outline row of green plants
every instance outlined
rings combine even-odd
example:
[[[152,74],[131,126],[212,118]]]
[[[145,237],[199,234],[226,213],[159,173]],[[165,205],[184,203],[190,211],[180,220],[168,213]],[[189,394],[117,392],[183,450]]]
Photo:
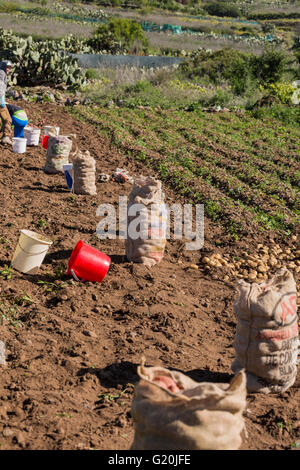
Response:
[[[239,186],[234,190],[243,200],[243,197],[250,199],[254,196],[256,191],[272,196],[278,196],[278,204],[296,210],[299,203],[297,200],[297,191],[300,174],[299,171],[291,178],[287,167],[282,168],[280,182],[278,178],[277,165],[269,165],[266,171],[256,167],[257,160],[251,154],[251,147],[247,153],[241,151],[239,152],[229,149],[230,142],[226,139],[219,139],[214,132],[211,137],[206,140],[206,136],[201,139],[201,149],[198,150],[197,146],[199,141],[199,132],[193,130],[184,132],[186,141],[192,144],[190,148],[196,156],[196,161],[197,165],[201,164],[197,171],[206,176],[212,173],[212,167],[216,170],[213,176],[217,185],[223,187],[226,183],[228,179],[224,171],[231,175],[230,186]],[[213,136],[218,143],[211,144]],[[241,171],[241,160],[243,163],[243,168]],[[218,126],[220,129],[220,135],[223,130]],[[251,190],[249,196],[249,187]],[[193,165],[195,169],[195,161]]]
[[[256,222],[264,227],[286,232],[294,230],[297,225],[296,214],[296,192],[292,188],[285,190],[278,177],[276,186],[276,174],[271,175],[265,174],[265,183],[262,178],[257,184],[250,179],[251,173],[243,161],[233,172],[229,165],[226,169],[217,166],[217,155],[207,145],[202,133],[207,134],[208,118],[207,114],[189,113],[183,111],[159,113],[137,109],[125,110],[108,110],[77,108],[73,111],[80,119],[93,125],[124,153],[133,157],[154,168],[162,179],[173,187],[185,198],[204,203],[210,217],[223,223],[227,228],[239,226],[239,220],[246,220],[250,225]],[[210,127],[214,132],[209,142],[215,143],[222,130],[219,124],[223,119],[215,114]],[[253,129],[253,136],[259,138],[259,131],[255,130],[255,120],[248,115],[242,118],[236,116],[227,128],[231,128],[241,120],[251,125]],[[237,131],[227,143],[228,157],[230,161],[230,145],[240,136]],[[274,150],[276,143],[273,136],[274,132],[270,129],[269,147]],[[289,139],[290,128],[283,132],[285,146]],[[194,146],[189,137],[192,128],[193,132]],[[199,155],[199,147],[204,150]],[[279,125],[273,122],[269,126]],[[256,174],[261,173],[256,168]]]

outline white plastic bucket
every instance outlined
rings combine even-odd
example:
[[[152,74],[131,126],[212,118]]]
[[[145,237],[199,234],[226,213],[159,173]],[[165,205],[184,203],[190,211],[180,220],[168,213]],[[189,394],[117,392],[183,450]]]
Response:
[[[15,153],[24,153],[26,150],[26,146],[27,142],[26,138],[14,137],[12,140],[12,151]]]
[[[41,130],[37,128],[27,127],[25,127],[24,130],[24,136],[27,140],[27,145],[30,146],[38,146]]]
[[[51,134],[57,136],[58,136],[60,131],[60,127],[50,126],[44,126],[44,135],[47,135]]]
[[[14,254],[11,263],[12,267],[17,270],[24,273],[35,273],[41,265],[48,250],[50,245],[52,245],[52,241],[44,236],[29,230],[22,229],[18,243]]]

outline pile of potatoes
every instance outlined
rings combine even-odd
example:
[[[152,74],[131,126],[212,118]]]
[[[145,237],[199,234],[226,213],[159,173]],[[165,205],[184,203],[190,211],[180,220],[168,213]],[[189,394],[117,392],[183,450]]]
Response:
[[[272,239],[270,239],[270,246],[259,244],[256,246],[257,250],[255,254],[251,254],[245,251],[242,252],[241,256],[237,258],[227,255],[223,255],[216,253],[210,256],[204,256],[201,261],[203,267],[207,270],[214,268],[225,268],[226,274],[223,278],[225,281],[231,278],[239,278],[254,282],[260,282],[268,279],[273,275],[275,271],[283,267],[288,269],[295,274],[300,272],[300,250],[296,248],[297,236],[292,236],[293,248],[282,248]]]

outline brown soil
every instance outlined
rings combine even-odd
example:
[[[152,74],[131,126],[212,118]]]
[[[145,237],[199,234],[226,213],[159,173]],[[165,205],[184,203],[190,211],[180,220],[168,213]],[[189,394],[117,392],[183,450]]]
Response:
[[[119,195],[129,195],[131,185],[113,182],[97,183],[98,196],[74,196],[67,190],[64,175],[47,175],[42,171],[46,152],[40,147],[29,147],[24,155],[13,154],[10,148],[1,149],[0,160],[1,246],[0,269],[9,264],[19,236],[19,230],[24,228],[41,233],[55,240],[38,274],[26,276],[14,270],[12,279],[0,279],[1,310],[7,308],[7,314],[0,327],[0,339],[7,344],[7,366],[1,366],[0,395],[0,449],[129,449],[133,436],[133,424],[130,412],[134,384],[137,380],[136,368],[144,354],[148,365],[159,365],[180,370],[194,379],[228,383],[233,376],[230,368],[234,355],[233,343],[236,321],[232,308],[235,295],[235,283],[223,282],[223,271],[205,273],[200,270],[187,269],[191,264],[199,262],[200,252],[186,252],[182,242],[172,240],[168,243],[165,257],[161,263],[151,269],[130,263],[124,258],[124,241],[117,240],[100,241],[96,236],[96,210],[99,203],[118,202]],[[242,449],[288,449],[300,439],[299,374],[296,383],[285,393],[272,395],[250,394],[245,415],[248,438],[244,436]],[[97,162],[97,171],[112,174],[116,167],[126,167],[132,175],[151,174],[150,170],[118,153],[90,127],[71,118],[62,107],[52,106],[26,105],[31,125],[54,124],[60,126],[62,134],[76,133],[78,146],[83,150],[88,149]],[[80,238],[112,257],[112,265],[103,284],[79,283],[66,278],[55,282],[57,288],[46,292],[50,285],[37,282],[48,282],[51,274],[62,265],[66,266],[72,250]],[[260,235],[232,244],[224,235],[220,227],[206,220],[205,233],[205,246],[201,254],[216,251],[237,254],[247,247],[254,248],[257,242],[268,241]],[[175,194],[164,187],[168,203],[179,202]],[[9,303],[18,303],[14,315],[9,308]],[[31,303],[23,297],[26,293],[35,302]]]

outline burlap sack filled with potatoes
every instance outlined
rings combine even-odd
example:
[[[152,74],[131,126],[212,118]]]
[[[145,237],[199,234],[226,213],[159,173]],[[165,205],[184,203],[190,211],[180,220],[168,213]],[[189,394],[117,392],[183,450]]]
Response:
[[[46,161],[45,165],[43,169],[45,173],[52,174],[63,172],[63,166],[69,163],[69,155],[71,150],[72,144],[72,140],[65,136],[56,136],[52,134],[49,134],[48,147],[46,157]]]
[[[134,440],[130,450],[237,450],[241,446],[242,440],[241,434],[244,428],[243,412],[246,405],[246,377],[243,371],[236,375],[230,384],[198,383],[181,373],[158,367],[146,367],[142,364],[138,369],[138,374],[141,380],[136,387],[131,411],[134,421]]]
[[[281,269],[267,282],[250,284],[242,280],[238,282],[236,299],[234,303],[234,311],[237,317],[237,328],[234,341],[235,359],[232,365],[232,369],[235,373],[242,369],[246,370],[248,392],[260,392],[264,393],[283,392],[294,384],[297,373],[297,361],[299,340],[298,335],[298,322],[296,298],[296,284],[292,274],[286,269]]]
[[[164,197],[161,187],[161,182],[151,177],[141,177],[136,179],[129,197],[128,208],[128,229],[127,238],[125,242],[126,256],[128,260],[136,263],[140,263],[150,267],[160,262],[163,258],[166,242],[166,212],[164,202]],[[143,228],[148,237],[142,235],[136,239],[133,238],[130,231],[130,224],[138,217],[140,221],[140,233]],[[141,204],[141,209],[137,215],[130,215],[130,208],[136,204]]]
[[[97,195],[96,182],[96,163],[94,158],[90,156],[89,150],[84,153],[82,152],[77,152],[73,160],[73,193],[80,195]]]

